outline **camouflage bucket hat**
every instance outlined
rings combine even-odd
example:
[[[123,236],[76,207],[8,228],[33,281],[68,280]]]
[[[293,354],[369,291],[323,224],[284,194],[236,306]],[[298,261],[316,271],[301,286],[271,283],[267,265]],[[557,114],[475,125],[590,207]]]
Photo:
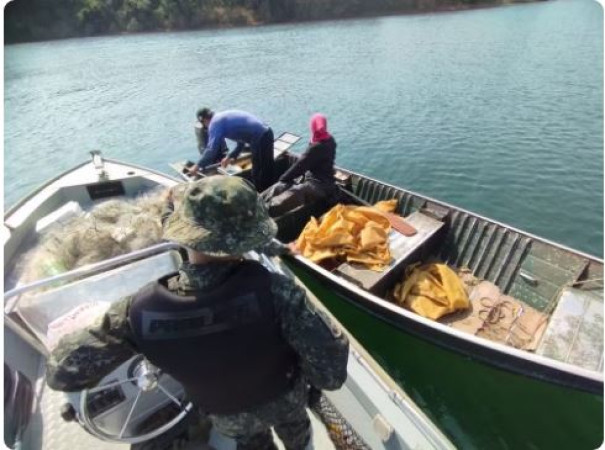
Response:
[[[216,175],[192,183],[185,192],[183,200],[164,225],[164,238],[170,240],[197,251],[214,256],[222,256],[239,255],[251,250],[257,249],[270,242],[277,232],[277,226],[269,216],[266,206],[254,188],[245,180],[239,177]]]

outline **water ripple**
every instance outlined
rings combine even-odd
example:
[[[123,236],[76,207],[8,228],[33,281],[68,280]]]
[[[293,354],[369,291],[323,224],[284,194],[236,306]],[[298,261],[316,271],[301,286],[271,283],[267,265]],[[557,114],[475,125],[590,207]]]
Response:
[[[98,147],[110,156],[165,170],[169,161],[197,156],[192,124],[198,106],[250,109],[269,122],[276,132],[289,130],[306,135],[309,115],[319,110],[328,115],[330,128],[338,142],[338,164],[435,197],[591,253],[602,254],[603,230],[603,104],[602,11],[588,1],[556,1],[457,13],[284,25],[254,28],[91,38],[5,47],[5,203],[10,205],[36,185],[87,157],[87,151]],[[581,224],[583,233],[573,232]]]

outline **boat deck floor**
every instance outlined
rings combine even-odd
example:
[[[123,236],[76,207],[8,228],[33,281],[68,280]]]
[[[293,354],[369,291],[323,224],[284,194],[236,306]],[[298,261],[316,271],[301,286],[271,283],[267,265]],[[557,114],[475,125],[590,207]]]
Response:
[[[604,350],[603,345],[603,336],[604,330],[603,319],[604,307],[602,299],[598,296],[591,292],[573,288],[568,288],[562,291],[560,299],[549,321],[549,325],[537,350],[539,354],[591,370],[603,371]]]
[[[491,282],[478,280],[469,274],[461,273],[461,278],[465,284],[471,304],[470,309],[443,317],[438,321],[457,329],[517,348],[531,351],[544,356],[590,370],[602,371],[604,355],[603,334],[603,300],[593,292],[574,288],[567,288],[561,291],[557,305],[551,313],[547,311],[542,312],[511,296],[502,294],[499,288]]]
[[[460,271],[459,273],[469,297],[470,303],[469,309],[451,314],[440,319],[440,322],[462,331],[516,348],[531,351],[535,351],[545,331],[548,321],[548,315],[541,312],[521,301],[511,296],[503,294],[498,286],[491,282],[478,279],[468,272]]]
[[[66,402],[66,394],[50,389],[41,379],[37,397],[38,407],[28,426],[28,441],[23,443],[23,448],[41,450],[72,450],[76,449],[99,450],[126,449],[131,445],[103,441],[86,432],[77,422],[66,422],[60,415],[61,406]],[[235,450],[236,444],[234,440],[225,437],[212,430],[209,439],[194,439],[180,443],[169,448],[188,450]],[[335,448],[324,425],[313,412],[308,411],[311,420],[313,433],[312,438],[312,443],[308,448],[331,450]],[[275,443],[280,450],[284,449],[283,445],[275,435]],[[138,445],[137,450],[144,450],[144,446]],[[158,447],[151,447],[156,450]]]

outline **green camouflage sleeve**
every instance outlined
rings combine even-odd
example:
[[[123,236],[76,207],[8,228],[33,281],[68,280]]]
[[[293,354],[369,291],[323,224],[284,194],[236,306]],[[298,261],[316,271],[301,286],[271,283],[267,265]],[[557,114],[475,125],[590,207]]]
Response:
[[[132,297],[127,297],[110,305],[106,313],[102,316],[91,326],[63,337],[52,351],[47,361],[46,372],[47,383],[53,389],[63,391],[76,391],[94,386],[105,376],[124,362],[137,353],[128,319],[128,312]]]
[[[315,308],[307,298],[305,291],[291,280],[286,277],[273,274],[272,290],[275,300],[277,314],[281,322],[282,331],[286,340],[299,355],[302,371],[306,379],[316,388],[331,390],[337,389],[345,382],[348,356],[348,340],[345,335],[329,318],[326,314]]]

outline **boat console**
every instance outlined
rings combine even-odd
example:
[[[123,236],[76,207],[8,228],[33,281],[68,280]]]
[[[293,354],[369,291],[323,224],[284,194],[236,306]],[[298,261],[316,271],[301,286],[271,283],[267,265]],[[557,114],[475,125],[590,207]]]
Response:
[[[58,276],[19,287],[5,294],[11,301],[6,304],[5,313],[17,314],[49,352],[55,348],[61,337],[83,328],[95,321],[111,304],[136,291],[148,283],[176,271],[180,262],[180,255],[173,244],[160,244],[134,254],[125,255],[80,269],[76,269]],[[140,355],[136,355],[105,376],[96,387],[73,393],[53,393],[54,403],[60,407],[63,418],[75,419],[91,434],[105,441],[135,444],[146,441],[162,434],[173,427],[185,417],[193,407],[186,399],[182,386],[172,378],[155,367]]]

